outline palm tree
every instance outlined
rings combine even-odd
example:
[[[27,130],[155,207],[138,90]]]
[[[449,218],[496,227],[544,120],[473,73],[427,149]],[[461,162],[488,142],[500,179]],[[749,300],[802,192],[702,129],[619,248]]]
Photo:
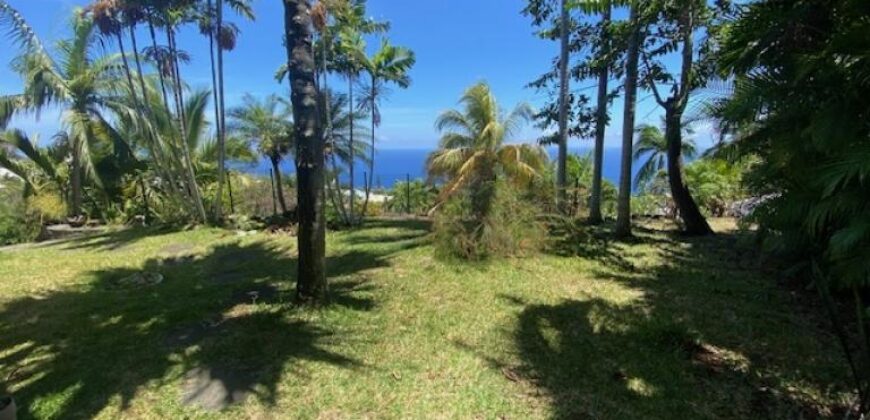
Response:
[[[324,193],[324,148],[323,137],[320,133],[322,119],[318,112],[318,102],[312,42],[312,24],[311,9],[308,0],[284,0],[284,24],[287,65],[291,90],[291,98],[295,127],[294,136],[296,148],[297,170],[298,235],[297,300],[316,303],[323,301],[327,297],[325,222],[323,199]]]
[[[218,148],[218,174],[217,199],[215,200],[214,217],[219,221],[222,217],[222,189],[225,171],[226,135],[225,123],[226,117],[224,98],[224,76],[223,55],[224,51],[232,51],[235,47],[238,34],[238,28],[232,24],[225,23],[223,19],[224,0],[216,0],[216,7],[211,0],[207,0],[205,10],[200,13],[199,18],[200,32],[209,38],[209,47],[215,118],[215,123]],[[226,3],[240,15],[251,21],[255,19],[249,0],[227,0]]]
[[[411,80],[408,73],[416,61],[414,53],[410,49],[391,45],[387,39],[383,39],[380,49],[371,57],[364,60],[363,65],[370,77],[369,84],[364,88],[365,94],[360,100],[359,108],[371,114],[371,148],[370,152],[368,178],[365,188],[365,197],[362,214],[365,214],[368,206],[369,198],[374,178],[375,144],[375,130],[381,123],[381,116],[379,102],[388,93],[386,83],[394,83],[404,89],[410,86]]]
[[[504,115],[488,85],[482,82],[467,88],[460,101],[464,106],[463,110],[450,110],[441,114],[435,122],[436,129],[443,133],[438,150],[434,151],[427,159],[427,167],[430,177],[447,179],[438,202],[442,202],[460,190],[466,188],[471,192],[475,216],[480,219],[487,217],[494,193],[496,179],[501,175],[519,185],[526,185],[537,176],[547,163],[546,152],[540,147],[527,144],[505,144],[521,127],[523,123],[531,120],[533,112],[529,104],[519,104],[510,114]]]
[[[283,214],[288,211],[281,180],[280,163],[284,156],[292,151],[293,124],[291,120],[292,114],[291,107],[283,100],[276,95],[271,95],[262,100],[258,99],[247,93],[243,98],[241,106],[229,110],[229,116],[231,120],[228,130],[256,143],[258,151],[265,157],[269,159],[277,181],[276,184],[278,200]]]
[[[364,163],[368,163],[369,143],[362,141],[350,142],[351,131],[357,133],[357,139],[362,133],[361,126],[365,117],[362,113],[348,106],[349,101],[348,95],[333,93],[329,88],[321,91],[321,102],[325,105],[323,110],[325,123],[329,130],[323,132],[323,138],[327,162],[331,169],[327,175],[326,188],[333,205],[337,210],[344,224],[351,225],[351,220],[345,207],[344,196],[340,183],[341,167],[350,165],[351,160],[360,160],[359,155]],[[362,140],[366,140],[364,135]]]
[[[53,105],[65,107],[62,121],[70,139],[70,181],[71,185],[70,216],[81,217],[83,175],[96,184],[100,183],[91,158],[90,147],[101,130],[109,126],[102,113],[106,106],[113,101],[113,93],[121,90],[122,83],[117,72],[119,55],[110,55],[95,58],[93,53],[96,37],[94,22],[79,10],[74,14],[71,24],[73,32],[71,37],[58,42],[56,58],[49,55],[25,21],[4,2],[0,8],[10,18],[11,34],[25,46],[24,53],[15,61],[14,68],[23,78],[24,90],[23,94],[0,97],[0,102],[8,105],[0,107],[16,112],[40,110]],[[7,104],[17,104],[13,108]]]
[[[644,124],[639,126],[636,130],[638,136],[633,149],[633,160],[636,162],[643,160],[644,162],[635,177],[634,182],[635,188],[644,188],[661,170],[665,169],[668,150],[668,143],[662,131],[657,127],[648,124]],[[682,155],[689,159],[693,159],[697,154],[696,146],[692,139],[684,139],[682,146]],[[684,126],[684,131],[691,135],[691,130]]]

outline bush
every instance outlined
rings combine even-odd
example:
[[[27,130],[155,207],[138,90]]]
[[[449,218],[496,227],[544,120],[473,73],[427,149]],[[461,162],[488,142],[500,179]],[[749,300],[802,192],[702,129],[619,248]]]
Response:
[[[489,213],[482,218],[474,215],[470,191],[463,191],[447,201],[437,213],[434,228],[434,241],[437,255],[444,257],[453,257],[468,260],[482,260],[492,257],[519,257],[531,254],[539,250],[545,241],[546,235],[545,225],[539,220],[539,213],[535,207],[524,200],[506,184],[498,182],[496,185]]]
[[[22,192],[23,184],[19,181],[12,179],[0,179],[0,245],[8,245],[33,241],[38,235],[40,231],[41,225],[38,220],[28,216],[26,203],[22,196]]]

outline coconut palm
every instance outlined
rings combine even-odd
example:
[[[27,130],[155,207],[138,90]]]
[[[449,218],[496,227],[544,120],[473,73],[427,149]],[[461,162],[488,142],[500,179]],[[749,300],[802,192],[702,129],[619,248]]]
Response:
[[[527,144],[505,144],[526,122],[532,118],[533,111],[528,104],[521,104],[505,116],[488,85],[482,82],[467,89],[460,100],[465,109],[446,111],[439,116],[435,124],[436,128],[443,133],[438,150],[434,151],[427,159],[427,168],[430,178],[444,178],[446,182],[438,201],[442,202],[460,190],[467,188],[472,194],[476,216],[486,217],[493,197],[495,180],[501,176],[519,185],[526,185],[540,173],[547,161],[546,152],[540,147]]]
[[[75,12],[71,21],[72,37],[58,41],[54,58],[49,54],[24,20],[12,9],[2,2],[0,9],[9,19],[10,33],[24,45],[23,53],[15,61],[13,68],[22,76],[24,87],[22,94],[0,97],[1,109],[14,112],[37,111],[55,105],[64,107],[62,123],[69,137],[71,166],[70,171],[70,215],[76,217],[81,215],[83,177],[99,185],[90,150],[98,135],[107,132],[109,125],[102,112],[113,100],[115,92],[121,91],[123,86],[118,55],[95,56],[94,51],[97,39],[94,22],[80,11]]]
[[[415,63],[415,55],[410,49],[391,45],[387,39],[383,39],[380,49],[370,58],[364,57],[363,65],[370,78],[368,85],[364,87],[364,94],[359,103],[359,108],[369,113],[371,117],[371,145],[368,176],[365,191],[365,198],[363,206],[363,214],[365,214],[368,204],[370,193],[374,178],[375,142],[375,129],[381,124],[381,116],[379,103],[388,93],[386,83],[393,83],[403,89],[409,87],[411,82],[408,72]]]
[[[277,180],[276,184],[278,199],[282,212],[287,212],[288,210],[284,196],[281,179],[280,163],[284,156],[293,151],[293,136],[292,109],[287,103],[276,95],[271,95],[261,100],[247,93],[243,98],[241,106],[234,108],[229,111],[230,122],[228,126],[229,131],[256,143],[258,151],[270,161],[274,173]]]
[[[667,154],[667,141],[662,131],[657,127],[647,124],[643,124],[636,129],[637,137],[633,149],[633,159],[635,162],[644,161],[635,177],[634,182],[635,188],[644,188],[658,173],[666,168]],[[685,137],[682,144],[682,155],[689,159],[693,159],[697,154],[696,146],[693,140]],[[693,132],[685,126],[683,131],[690,135]]]
[[[224,94],[224,76],[223,55],[224,51],[232,51],[235,47],[239,30],[234,24],[224,22],[223,6],[225,0],[217,0],[215,5],[212,0],[207,0],[204,10],[199,12],[198,16],[200,32],[208,37],[214,103],[215,121],[218,151],[218,178],[217,197],[215,201],[214,216],[219,220],[222,216],[222,190],[225,167],[226,140]],[[255,19],[249,0],[227,0],[226,3],[240,15],[245,18],[252,21]]]

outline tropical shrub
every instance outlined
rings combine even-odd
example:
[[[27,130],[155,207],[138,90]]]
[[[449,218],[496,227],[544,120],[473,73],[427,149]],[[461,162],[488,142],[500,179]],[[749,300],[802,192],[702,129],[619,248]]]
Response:
[[[387,194],[390,198],[385,204],[385,210],[395,213],[408,213],[422,215],[430,211],[435,205],[438,194],[438,190],[435,186],[426,183],[422,180],[417,179],[409,182],[402,181],[396,182]]]
[[[434,241],[437,255],[468,260],[482,260],[492,257],[517,257],[526,256],[540,250],[546,238],[546,228],[541,219],[539,210],[504,182],[496,182],[493,188],[493,195],[490,213],[486,218],[479,218],[475,211],[475,192],[466,189],[452,196],[440,209],[435,218],[434,231]]]
[[[685,167],[685,178],[690,189],[699,206],[710,216],[719,217],[724,216],[729,204],[746,196],[742,183],[744,165],[739,162],[733,164],[723,159],[707,158],[702,158],[691,163]]]
[[[728,149],[736,156],[757,156],[758,162],[746,177],[753,196],[767,198],[756,209],[753,216],[766,249],[793,266],[788,272],[810,279],[832,314],[836,313],[835,299],[838,292],[855,301],[847,306],[855,308],[852,333],[847,333],[838,316],[831,317],[850,360],[858,389],[861,413],[867,413],[870,374],[860,366],[870,366],[866,295],[870,278],[870,126],[870,41],[869,3],[862,0],[795,0],[771,2],[753,2],[743,5],[736,20],[725,33],[720,62],[726,77],[733,78],[733,93],[715,109],[731,139]]]

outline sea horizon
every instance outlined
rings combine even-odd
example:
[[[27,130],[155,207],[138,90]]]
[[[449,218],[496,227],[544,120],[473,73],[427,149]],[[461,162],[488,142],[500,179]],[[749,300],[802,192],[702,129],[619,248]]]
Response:
[[[398,181],[421,179],[426,179],[425,162],[427,157],[435,148],[401,148],[399,149],[377,149],[375,156],[375,173],[373,181],[375,188],[390,188]],[[603,178],[617,185],[619,180],[621,147],[615,146],[604,148]],[[245,173],[261,176],[269,176],[271,169],[271,165],[268,159],[264,158],[253,164],[246,164],[234,165],[235,169]],[[359,160],[354,167],[354,181],[357,188],[362,188],[364,184],[364,176],[367,175],[368,166]],[[295,167],[292,157],[288,156],[281,161],[280,166],[282,173],[286,175],[295,173]],[[581,155],[593,152],[591,147],[569,147],[569,153]],[[551,161],[555,161],[557,154],[557,147],[546,147],[547,151]],[[349,175],[346,167],[341,176],[341,180],[344,184],[349,182]],[[632,170],[634,176],[637,172],[639,164],[634,164]]]

